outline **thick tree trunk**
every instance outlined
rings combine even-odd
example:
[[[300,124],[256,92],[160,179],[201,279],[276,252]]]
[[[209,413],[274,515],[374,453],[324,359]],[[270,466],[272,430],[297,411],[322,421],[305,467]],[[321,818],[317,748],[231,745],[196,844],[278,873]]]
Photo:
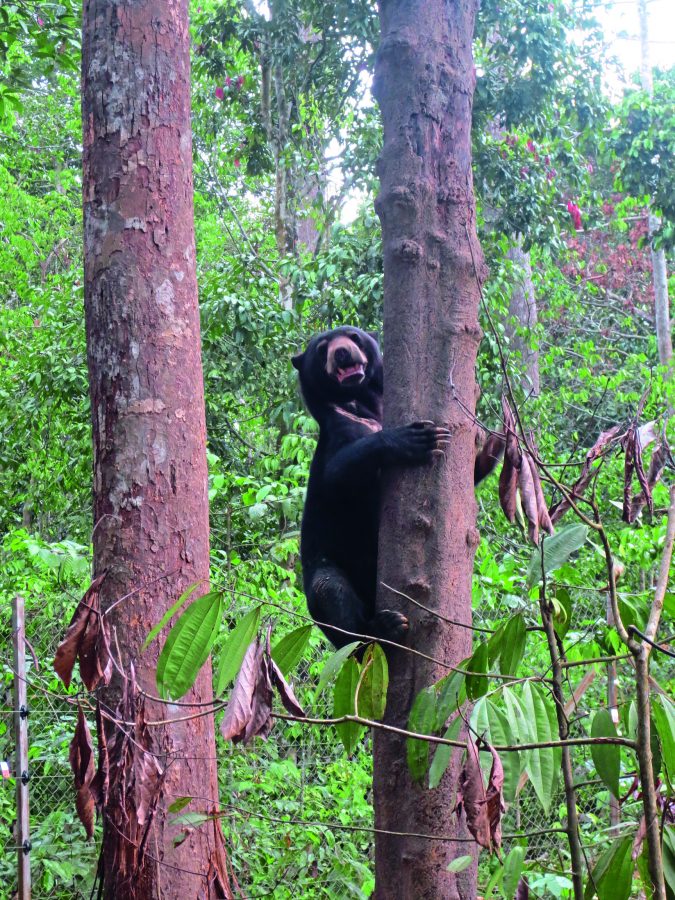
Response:
[[[104,809],[103,870],[105,898],[182,898],[226,896],[225,858],[220,829],[212,824],[193,831],[179,847],[173,847],[174,831],[167,826],[167,807],[179,796],[198,796],[195,808],[217,807],[214,724],[211,716],[145,728],[141,723],[185,718],[193,709],[143,700],[141,691],[156,695],[155,671],[160,640],[141,653],[142,640],[184,589],[199,581],[195,597],[208,588],[209,556],[205,428],[192,204],[188,0],[84,0],[83,65],[85,300],[94,443],[94,553],[96,574],[108,573],[100,591],[103,610],[124,597],[110,612],[111,648],[118,661],[112,683],[99,693],[110,759],[110,786]],[[211,670],[207,664],[185,701],[204,703],[212,699]]]
[[[445,458],[427,467],[393,472],[385,486],[380,542],[379,579],[441,613],[469,625],[471,621],[471,577],[477,538],[473,481],[476,430],[453,394],[471,411],[475,405],[474,365],[480,336],[478,323],[479,281],[483,276],[483,262],[476,236],[471,164],[471,114],[475,76],[471,48],[477,0],[380,0],[381,42],[377,58],[375,90],[384,118],[384,147],[380,164],[381,192],[376,205],[383,229],[385,288],[385,424],[390,426],[425,418],[450,426],[453,436]],[[455,758],[439,787],[433,791],[412,782],[407,768],[405,740],[378,732],[375,736],[375,817],[378,830],[467,837],[453,813],[459,758]],[[448,862],[467,851],[467,844],[376,834],[376,897],[475,898],[475,868],[454,876],[446,871]],[[471,630],[444,625],[439,619],[398,598],[379,584],[378,606],[401,609],[411,620],[409,645],[452,666],[471,653]],[[405,728],[413,699],[420,690],[449,672],[446,668],[402,650],[390,655],[391,674],[386,722]]]

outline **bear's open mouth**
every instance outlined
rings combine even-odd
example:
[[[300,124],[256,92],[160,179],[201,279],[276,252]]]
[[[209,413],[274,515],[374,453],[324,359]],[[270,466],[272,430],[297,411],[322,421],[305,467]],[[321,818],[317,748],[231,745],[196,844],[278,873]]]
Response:
[[[344,382],[358,379],[359,383],[365,376],[364,364],[358,363],[344,368],[338,368],[336,373],[338,380],[341,384]]]

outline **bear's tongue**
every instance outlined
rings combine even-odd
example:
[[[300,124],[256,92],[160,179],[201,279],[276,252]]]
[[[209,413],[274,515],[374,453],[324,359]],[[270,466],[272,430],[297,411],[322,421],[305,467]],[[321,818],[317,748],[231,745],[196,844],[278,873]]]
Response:
[[[356,375],[364,375],[363,365],[359,363],[345,368],[337,368],[337,376],[340,383],[347,378]]]

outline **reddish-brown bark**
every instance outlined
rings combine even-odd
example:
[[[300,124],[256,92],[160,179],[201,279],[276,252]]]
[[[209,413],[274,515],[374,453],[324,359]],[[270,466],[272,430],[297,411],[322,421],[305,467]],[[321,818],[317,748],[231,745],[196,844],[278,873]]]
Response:
[[[195,830],[175,849],[166,808],[181,795],[199,797],[191,809],[217,806],[214,725],[211,715],[159,727],[143,723],[183,717],[192,710],[148,701],[143,708],[131,677],[134,671],[138,689],[156,695],[154,675],[160,641],[139,652],[148,631],[187,586],[201,581],[196,597],[206,589],[209,567],[208,512],[204,410],[192,203],[188,0],[84,0],[83,73],[85,300],[94,444],[94,552],[96,573],[109,572],[100,589],[101,609],[126,596],[109,615],[112,650],[125,677],[116,669],[110,686],[100,692],[110,763],[110,778],[104,810],[103,873],[106,898],[224,897],[225,861],[220,828],[211,824]],[[186,701],[201,703],[212,698],[211,669],[206,665]],[[107,717],[117,711],[134,724],[116,724]],[[122,747],[120,728],[130,737]]]
[[[473,490],[475,431],[472,421],[453,398],[453,392],[470,411],[475,405],[474,365],[480,334],[478,323],[479,286],[483,265],[476,235],[471,166],[471,113],[475,77],[471,47],[477,0],[380,0],[381,42],[377,58],[375,90],[384,121],[384,145],[380,165],[381,191],[376,205],[383,229],[385,288],[385,424],[390,426],[425,418],[448,426],[453,435],[445,457],[429,466],[391,473],[385,486],[378,572],[381,580],[450,618],[471,624],[471,570],[478,537]],[[467,838],[463,824],[458,825],[453,812],[459,758],[455,759],[438,788],[431,791],[412,782],[407,768],[405,742],[394,734],[375,733],[375,809],[377,829]],[[475,898],[475,866],[455,876],[446,871],[450,860],[469,851],[466,844],[380,834],[376,836],[376,897]],[[410,646],[449,664],[456,664],[471,653],[471,630],[444,624],[437,618],[398,598],[380,584],[378,606],[401,609],[411,619]],[[419,690],[447,673],[447,669],[405,651],[390,656],[391,674],[386,722],[405,727],[412,701]]]

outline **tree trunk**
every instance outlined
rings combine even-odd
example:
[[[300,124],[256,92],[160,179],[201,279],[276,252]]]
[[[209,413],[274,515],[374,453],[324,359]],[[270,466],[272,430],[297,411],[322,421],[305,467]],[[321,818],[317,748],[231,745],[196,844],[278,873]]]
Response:
[[[663,249],[656,250],[650,245],[655,301],[655,324],[659,357],[659,364],[670,368],[672,360],[672,343],[670,327],[668,280],[665,253]],[[649,54],[647,0],[638,0],[638,11],[640,27],[641,53],[641,85],[651,98],[653,95],[653,81]],[[661,225],[657,216],[649,212],[649,234],[650,240]]]
[[[200,797],[190,809],[218,808],[213,716],[153,726],[143,723],[184,718],[193,709],[144,700],[141,692],[156,695],[155,672],[160,640],[141,653],[143,639],[185,588],[199,582],[195,597],[207,590],[209,551],[205,426],[194,244],[190,104],[188,0],[84,0],[83,65],[85,300],[94,448],[94,557],[96,574],[108,573],[101,587],[102,610],[121,600],[110,612],[111,648],[117,661],[112,682],[99,694],[110,761],[110,781],[103,811],[104,830],[102,856],[105,898],[182,898],[227,896],[224,848],[220,828],[212,823],[194,830],[178,848],[172,845],[177,830],[167,827],[167,807],[180,796]],[[212,700],[211,669],[207,664],[184,701],[204,704]]]
[[[379,558],[379,579],[446,616],[471,625],[471,575],[478,538],[473,484],[476,429],[453,395],[453,391],[467,409],[475,409],[474,367],[480,335],[478,323],[479,280],[485,275],[476,233],[471,164],[471,115],[475,76],[471,48],[477,0],[448,3],[436,0],[380,0],[381,42],[377,57],[375,87],[384,122],[384,146],[380,163],[381,190],[376,207],[382,223],[384,256],[385,426],[425,419],[448,425],[453,434],[444,459],[425,467],[392,472],[384,486]],[[390,831],[467,837],[453,812],[459,758],[457,754],[439,787],[432,792],[412,782],[407,766],[405,740],[376,731],[374,784],[376,828]],[[475,898],[475,866],[457,875],[446,872],[449,861],[467,852],[467,844],[379,834],[376,838],[376,897]],[[410,646],[454,666],[471,653],[471,630],[444,625],[439,619],[398,598],[379,584],[378,608],[398,608],[411,619]],[[405,728],[413,699],[420,690],[449,672],[446,668],[402,650],[390,654],[390,683],[386,722]]]

